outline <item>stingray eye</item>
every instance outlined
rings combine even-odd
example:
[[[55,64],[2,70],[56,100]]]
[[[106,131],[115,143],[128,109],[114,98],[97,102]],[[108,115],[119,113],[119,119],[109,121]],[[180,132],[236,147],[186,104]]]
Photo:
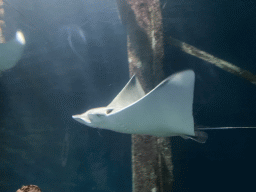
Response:
[[[100,114],[96,114],[97,117],[102,117],[104,115]]]
[[[112,109],[108,109],[106,112],[106,114],[108,114],[112,112],[114,110]]]

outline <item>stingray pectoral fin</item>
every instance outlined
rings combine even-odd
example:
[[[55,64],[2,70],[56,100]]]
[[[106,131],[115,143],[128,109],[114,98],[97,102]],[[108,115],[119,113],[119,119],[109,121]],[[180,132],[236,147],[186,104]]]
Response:
[[[139,81],[135,75],[134,75],[125,86],[118,94],[113,100],[113,101],[106,107],[115,109],[118,108],[124,108],[140,99],[144,96],[145,96],[145,93]]]
[[[194,122],[192,113],[193,99],[194,91],[195,73],[191,70],[187,70],[172,75],[158,85],[155,89],[151,91],[152,97],[154,102],[150,102],[158,104],[151,109],[158,109],[159,119],[162,118],[163,120],[170,129],[169,133],[180,135],[188,135],[193,136],[195,135],[194,130]],[[161,98],[157,97],[161,96]]]
[[[18,61],[21,57],[25,46],[25,38],[22,32],[17,30],[16,35],[13,39],[6,43],[0,43],[0,72],[6,70],[10,69],[15,66]]]
[[[194,87],[195,75],[192,70],[189,70],[171,75],[143,97],[130,105],[118,111],[106,116],[107,123],[103,125],[110,125],[107,127],[113,127],[113,125],[121,125],[120,127],[116,126],[116,130],[120,132],[132,134],[141,134],[152,135],[162,137],[166,137],[178,135],[187,135],[194,136],[194,124],[192,110]]]
[[[184,139],[191,139],[199,143],[204,143],[206,142],[208,138],[208,134],[202,131],[195,131],[195,136],[190,136],[182,135],[181,137]]]

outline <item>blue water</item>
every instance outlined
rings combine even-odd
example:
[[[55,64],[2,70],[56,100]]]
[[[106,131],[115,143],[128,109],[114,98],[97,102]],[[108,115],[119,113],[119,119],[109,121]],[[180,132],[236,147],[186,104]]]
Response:
[[[129,80],[129,74],[127,56],[127,36],[124,28],[118,21],[118,15],[113,7],[115,1],[107,1],[105,10],[102,1],[79,1],[58,5],[61,1],[52,1],[48,5],[39,1],[23,1],[32,4],[29,9],[12,0],[11,2],[25,17],[21,17],[14,9],[6,8],[6,15],[11,16],[12,28],[23,30],[27,43],[22,57],[15,67],[2,73],[0,80],[0,133],[1,137],[0,192],[14,192],[23,185],[33,184],[48,192],[132,192],[131,151],[131,137],[127,135],[104,130],[98,130],[87,127],[74,121],[71,116],[95,107],[106,106]],[[256,2],[247,0],[249,2],[236,1],[231,4],[228,0],[217,1],[193,0],[189,2],[174,0],[165,4],[163,12],[165,36],[171,36],[252,72],[256,75],[255,59],[255,27]],[[254,152],[256,129],[247,130],[219,130],[207,131],[209,138],[206,144],[199,144],[193,141],[176,138],[171,138],[174,169],[173,191],[251,191],[254,187],[255,157]],[[165,44],[165,52],[164,69],[166,76],[184,69],[193,69],[196,74],[196,81],[193,112],[196,125],[209,127],[226,126],[256,126],[256,86],[238,77],[221,70],[208,63],[182,52],[178,48]]]

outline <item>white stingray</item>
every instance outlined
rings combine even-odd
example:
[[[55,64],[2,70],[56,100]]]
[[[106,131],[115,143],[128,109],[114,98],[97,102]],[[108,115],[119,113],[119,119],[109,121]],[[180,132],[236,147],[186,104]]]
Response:
[[[89,110],[83,114],[71,116],[76,120],[90,127],[106,129],[118,132],[132,134],[143,134],[163,137],[176,136],[180,136],[185,139],[192,139],[200,143],[205,143],[208,137],[207,133],[200,131],[201,130],[227,129],[246,128],[256,128],[256,127],[226,127],[204,128],[194,128],[194,122],[192,112],[195,78],[195,74],[192,70],[188,70],[171,75],[167,78],[147,94],[146,95],[138,79],[134,75],[121,91],[107,107],[102,107]]]
[[[3,71],[10,69],[15,66],[18,61],[21,57],[25,46],[25,39],[23,34],[21,31],[17,31],[16,34],[16,36],[11,40],[6,43],[4,43],[0,44],[0,72]]]
[[[145,94],[136,76],[133,76],[127,84],[122,90],[107,107],[104,107],[92,109],[82,114],[71,116],[76,120],[88,126],[98,128],[107,129],[123,133],[134,134],[145,134],[163,137],[176,136],[198,136],[203,139],[198,142],[203,142],[208,136],[204,134],[195,132],[194,127],[194,122],[192,113],[193,97],[194,93],[195,73],[191,70],[187,70],[170,76],[163,81],[147,94]]]

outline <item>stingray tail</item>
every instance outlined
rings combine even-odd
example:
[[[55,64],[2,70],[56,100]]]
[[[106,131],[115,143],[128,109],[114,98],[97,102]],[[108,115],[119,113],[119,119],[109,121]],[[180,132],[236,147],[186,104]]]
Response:
[[[202,128],[204,127],[198,128],[199,127],[195,128],[195,136],[181,136],[182,138],[187,139],[191,139],[199,143],[205,143],[208,138],[208,134],[200,130],[216,130],[233,129],[243,129],[252,128],[256,128],[256,127],[212,127],[208,128],[210,127]]]
[[[184,139],[191,139],[199,143],[205,143],[208,138],[208,134],[202,131],[195,131],[195,136],[185,136],[187,135],[180,136]]]
[[[198,128],[195,128],[195,130],[213,130],[228,129],[243,129],[252,128],[256,128],[256,127],[210,127],[202,128],[204,127],[200,128],[196,127]]]

